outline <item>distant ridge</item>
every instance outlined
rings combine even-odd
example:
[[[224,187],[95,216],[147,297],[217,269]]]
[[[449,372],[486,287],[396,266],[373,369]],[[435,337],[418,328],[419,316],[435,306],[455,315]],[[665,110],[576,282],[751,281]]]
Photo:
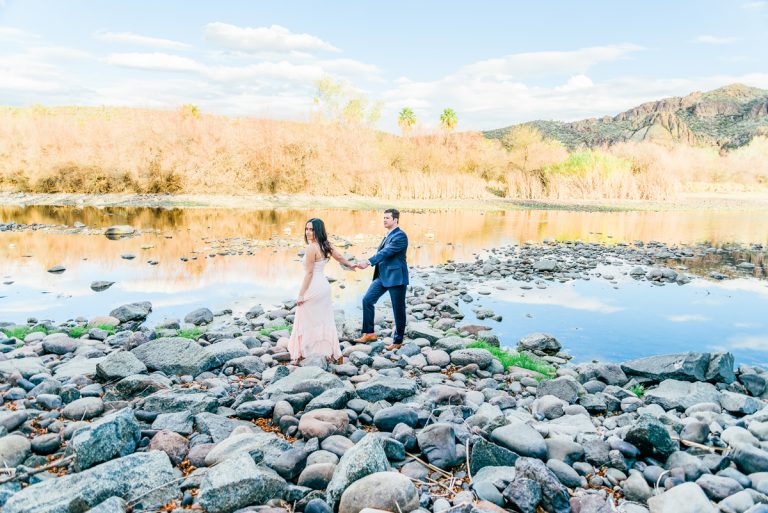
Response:
[[[538,120],[522,124],[536,127],[546,137],[560,141],[570,148],[609,145],[624,141],[682,142],[693,145],[710,145],[728,149],[746,145],[755,135],[768,135],[768,90],[751,87],[741,84],[732,84],[707,92],[695,92],[683,97],[672,97],[645,103],[612,117],[593,118],[572,122]],[[485,136],[491,138],[502,138],[513,126],[483,132]]]

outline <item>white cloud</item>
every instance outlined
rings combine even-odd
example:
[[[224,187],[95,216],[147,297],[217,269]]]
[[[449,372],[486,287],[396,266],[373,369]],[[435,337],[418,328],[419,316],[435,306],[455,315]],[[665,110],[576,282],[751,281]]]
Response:
[[[683,322],[701,322],[711,320],[707,317],[699,314],[684,314],[682,315],[670,315],[666,317],[669,321],[674,322],[682,323]]]
[[[559,91],[564,92],[574,91],[582,89],[586,89],[594,86],[593,81],[587,76],[582,74],[580,75],[572,76],[564,85],[555,87],[555,90]]]
[[[205,25],[205,36],[206,40],[216,45],[232,50],[249,53],[270,52],[318,51],[326,51],[337,52],[340,50],[329,43],[313,35],[294,33],[284,27],[277,25],[273,25],[269,27],[242,27],[220,22],[216,22]]]
[[[200,71],[204,70],[204,66],[192,59],[180,56],[158,52],[148,53],[143,53],[134,52],[130,53],[112,53],[106,60],[107,63],[115,66],[138,69],[157,71],[181,72]]]
[[[40,36],[14,27],[0,26],[0,41],[5,42],[25,42],[31,40],[40,39]]]
[[[349,75],[376,76],[381,73],[381,69],[377,66],[351,59],[335,59],[331,60],[321,60],[316,63],[328,73],[336,73],[344,75]]]
[[[181,42],[173,40],[142,35],[130,32],[117,32],[101,31],[94,34],[94,37],[99,40],[119,43],[123,43],[167,49],[182,50],[191,48],[191,45]]]
[[[764,351],[768,352],[768,336],[762,336],[757,335],[751,336],[736,337],[729,339],[728,344],[727,342],[728,347],[736,349],[745,349],[757,351]]]
[[[695,38],[695,41],[699,43],[721,45],[727,44],[731,44],[739,41],[742,38],[734,37],[728,37],[709,35],[700,35]]]

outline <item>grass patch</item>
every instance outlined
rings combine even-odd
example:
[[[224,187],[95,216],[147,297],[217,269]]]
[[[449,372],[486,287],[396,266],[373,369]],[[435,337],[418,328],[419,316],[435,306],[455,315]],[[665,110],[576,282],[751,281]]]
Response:
[[[177,335],[179,337],[187,338],[189,339],[196,340],[204,333],[201,329],[197,327],[192,327],[194,328],[182,329],[178,330]]]
[[[33,327],[25,326],[17,326],[10,328],[4,328],[1,330],[7,337],[22,340],[31,333],[37,332],[41,332],[47,335],[50,331],[44,326],[37,326]]]
[[[273,332],[278,331],[287,330],[291,332],[293,326],[286,324],[276,326],[269,328],[264,328],[259,331],[260,335],[265,336],[269,336]]]
[[[505,370],[511,367],[520,367],[540,373],[547,378],[551,378],[555,376],[555,368],[551,365],[540,359],[527,354],[514,352],[499,348],[492,345],[483,340],[479,340],[468,345],[467,348],[478,348],[487,350],[501,363]]]
[[[82,335],[87,333],[89,329],[87,326],[77,326],[75,327],[70,329],[69,332],[69,336],[72,338],[80,338]]]
[[[635,394],[638,398],[642,398],[645,392],[645,386],[641,384],[637,384],[630,387],[630,391]]]
[[[112,325],[106,324],[102,324],[95,326],[95,327],[104,331],[108,333],[109,336],[114,335],[116,332],[116,327]]]

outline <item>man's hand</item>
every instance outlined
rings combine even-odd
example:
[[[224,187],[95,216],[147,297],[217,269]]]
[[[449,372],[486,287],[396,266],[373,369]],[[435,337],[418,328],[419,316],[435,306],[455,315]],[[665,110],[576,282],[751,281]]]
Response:
[[[362,270],[368,268],[370,264],[366,261],[362,261],[364,262],[360,262],[357,264],[357,268]]]

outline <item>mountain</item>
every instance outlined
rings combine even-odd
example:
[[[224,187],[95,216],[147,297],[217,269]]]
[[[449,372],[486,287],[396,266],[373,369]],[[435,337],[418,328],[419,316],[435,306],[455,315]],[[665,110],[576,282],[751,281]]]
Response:
[[[751,87],[740,84],[733,84],[707,92],[695,92],[683,97],[673,97],[645,103],[612,117],[593,118],[572,122],[538,120],[524,124],[536,127],[546,137],[560,141],[570,148],[585,146],[590,147],[626,141],[640,141],[681,142],[693,145],[712,145],[724,148],[733,148],[746,144],[756,135],[768,135],[768,90]],[[484,132],[488,138],[502,138],[514,125],[503,128]]]

